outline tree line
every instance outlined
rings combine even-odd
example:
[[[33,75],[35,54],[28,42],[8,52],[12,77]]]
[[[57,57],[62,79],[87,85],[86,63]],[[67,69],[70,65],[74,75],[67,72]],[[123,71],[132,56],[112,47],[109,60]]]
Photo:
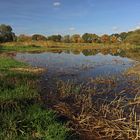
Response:
[[[112,35],[105,34],[100,36],[96,34],[92,33],[85,33],[82,35],[78,34],[70,35],[61,36],[63,35],[52,35],[47,37],[43,35],[37,34],[35,34],[31,36],[29,36],[22,34],[18,36],[16,36],[12,29],[12,27],[8,25],[2,24],[0,26],[0,40],[1,44],[3,42],[20,41],[45,41],[50,40],[56,42],[74,43],[114,43],[123,42],[133,44],[140,45],[140,29],[133,31],[119,33],[111,34]]]

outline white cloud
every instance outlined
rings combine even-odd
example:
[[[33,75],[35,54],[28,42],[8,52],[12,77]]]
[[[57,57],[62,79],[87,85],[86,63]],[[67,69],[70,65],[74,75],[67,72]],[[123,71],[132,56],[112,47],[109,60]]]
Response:
[[[113,29],[111,30],[115,31],[119,31],[119,28],[116,26],[115,26],[111,28]]]
[[[74,31],[76,29],[74,27],[70,27],[69,29],[70,31]]]
[[[61,3],[59,2],[55,2],[54,1],[53,6],[57,7],[61,5]]]
[[[136,30],[140,29],[140,23],[130,29],[130,31]]]
[[[140,29],[140,25],[139,25],[135,27],[135,30]]]

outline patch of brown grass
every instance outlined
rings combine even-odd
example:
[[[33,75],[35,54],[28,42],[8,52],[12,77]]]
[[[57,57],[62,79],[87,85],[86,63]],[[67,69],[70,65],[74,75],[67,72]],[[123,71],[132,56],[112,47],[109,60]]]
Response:
[[[47,70],[43,68],[27,67],[28,68],[24,67],[21,67],[23,68],[13,68],[9,69],[12,71],[23,72],[27,72],[35,74],[39,74],[45,72]]]
[[[135,74],[139,76],[140,76],[140,64],[137,64],[137,65],[129,69],[126,73],[129,74]]]
[[[98,98],[95,96],[99,93],[98,92],[95,87],[91,88],[88,85],[88,84],[75,85],[69,82],[67,83],[60,81],[57,85],[57,89],[56,93],[47,93],[47,96],[44,101],[46,105],[51,108],[58,112],[59,116],[65,116],[69,121],[69,127],[73,130],[79,135],[81,140],[116,140],[120,139],[125,140],[139,140],[140,138],[140,121],[138,116],[139,116],[136,111],[136,107],[140,102],[138,96],[135,97],[137,97],[137,98],[133,100],[138,102],[132,102],[132,99],[127,98],[119,96],[119,95],[124,93],[123,92],[116,94],[114,99],[110,101],[105,98]],[[110,80],[103,82],[103,79],[102,81],[98,83],[103,83],[112,84],[112,80]],[[106,90],[102,90],[103,97],[108,91],[107,87]],[[135,94],[137,95],[140,91],[139,89]],[[108,87],[109,89],[111,85],[109,85]]]
[[[37,46],[49,48],[59,48],[64,47],[63,43],[56,42],[50,41],[25,41],[21,42],[9,42],[0,44],[3,46],[14,47],[30,46],[35,46],[33,47]]]

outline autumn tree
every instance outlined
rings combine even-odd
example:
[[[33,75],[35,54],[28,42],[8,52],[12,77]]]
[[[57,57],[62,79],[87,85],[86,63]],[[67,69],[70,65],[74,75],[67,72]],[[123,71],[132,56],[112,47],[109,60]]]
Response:
[[[32,37],[27,35],[22,34],[17,37],[17,41],[21,42],[32,41]]]
[[[101,36],[101,42],[104,43],[109,43],[110,42],[110,38],[109,35],[105,34]]]
[[[71,36],[71,41],[74,43],[78,43],[81,39],[81,38],[79,34],[75,34]]]
[[[81,36],[79,39],[78,37],[78,43],[84,43],[84,41]]]
[[[115,43],[119,41],[118,40],[117,36],[114,35],[110,37],[110,41],[111,43]]]
[[[62,40],[62,41],[66,43],[70,43],[71,41],[70,35],[65,35]]]

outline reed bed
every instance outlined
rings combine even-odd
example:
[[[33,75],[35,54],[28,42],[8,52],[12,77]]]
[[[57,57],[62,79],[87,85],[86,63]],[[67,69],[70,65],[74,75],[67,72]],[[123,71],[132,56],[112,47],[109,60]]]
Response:
[[[130,98],[130,96],[126,96],[129,91],[127,88],[120,91],[116,92],[116,95],[112,90],[113,86],[117,86],[117,82],[113,79],[107,79],[99,78],[97,79],[91,79],[88,83],[84,83],[80,85],[77,85],[70,81],[66,82],[60,81],[56,84],[57,89],[56,93],[47,93],[46,97],[44,98],[44,102],[47,108],[51,108],[55,110],[59,114],[60,118],[69,122],[69,127],[78,135],[80,140],[111,140],[116,139],[116,140],[120,139],[125,140],[140,140],[140,116],[139,112],[140,96],[140,89],[138,81],[136,79],[136,83],[133,81],[130,85],[138,83],[135,88],[129,94],[133,94],[133,98]],[[97,88],[97,85],[101,86]],[[110,94],[114,94],[112,97]],[[112,98],[108,98],[111,96]],[[106,86],[106,88],[103,87]]]

